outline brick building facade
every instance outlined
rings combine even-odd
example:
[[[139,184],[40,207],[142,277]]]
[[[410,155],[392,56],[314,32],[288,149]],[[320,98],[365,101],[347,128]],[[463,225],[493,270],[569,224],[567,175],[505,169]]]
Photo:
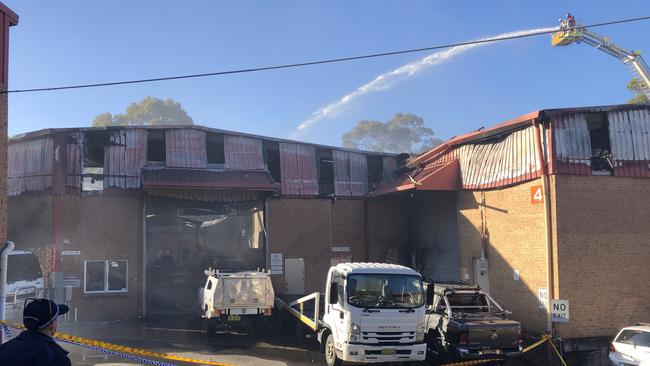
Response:
[[[621,105],[537,111],[514,119],[488,129],[457,137],[409,161],[403,170],[405,174],[379,189],[375,194],[402,196],[411,192],[411,199],[424,192],[457,192],[457,207],[444,206],[445,200],[437,199],[427,205],[444,211],[446,215],[426,219],[433,228],[447,215],[457,219],[457,242],[449,236],[450,243],[438,244],[439,262],[459,263],[456,273],[436,273],[430,280],[459,280],[477,283],[487,290],[522,322],[525,330],[535,332],[553,331],[564,339],[613,336],[619,328],[638,322],[648,322],[650,288],[648,284],[650,250],[647,244],[650,234],[648,206],[650,197],[650,106]],[[551,299],[569,300],[570,320],[565,323],[552,323],[549,306],[544,294]],[[433,230],[425,225],[413,227],[411,235],[416,237]],[[458,247],[458,253],[445,248]]]

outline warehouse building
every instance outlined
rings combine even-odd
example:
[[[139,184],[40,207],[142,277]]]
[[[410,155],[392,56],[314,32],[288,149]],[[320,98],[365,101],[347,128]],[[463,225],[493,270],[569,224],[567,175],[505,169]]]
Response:
[[[520,320],[527,331],[546,332],[552,325],[559,337],[575,339],[615,335],[620,328],[641,321],[650,322],[650,209],[650,107],[641,105],[618,105],[597,107],[540,110],[492,127],[456,137],[408,162],[397,179],[381,187],[372,196],[392,196],[409,202],[413,264],[432,280],[460,280],[479,284],[513,313],[513,318]],[[568,322],[551,322],[548,299],[569,300]]]
[[[198,314],[197,293],[204,280],[203,270],[210,267],[225,270],[260,269],[271,270],[276,292],[288,295],[298,295],[323,289],[325,275],[331,263],[355,260],[400,260],[400,241],[407,237],[405,220],[392,220],[394,199],[389,197],[371,202],[364,200],[370,190],[390,180],[402,156],[355,151],[192,126],[162,127],[120,127],[41,130],[12,138],[9,145],[9,236],[20,249],[33,251],[37,254],[56,296],[63,297],[63,287],[71,288],[71,304],[80,319],[115,319],[174,314]]]

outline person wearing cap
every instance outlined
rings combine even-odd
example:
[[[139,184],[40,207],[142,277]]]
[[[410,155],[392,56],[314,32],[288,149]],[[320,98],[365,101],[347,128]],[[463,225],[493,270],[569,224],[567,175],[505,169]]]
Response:
[[[71,362],[65,350],[52,338],[57,330],[57,317],[68,312],[69,308],[65,305],[58,305],[52,300],[41,298],[37,299],[27,299],[23,314],[23,323],[26,329],[14,339],[0,345],[0,365],[5,366],[71,366]]]

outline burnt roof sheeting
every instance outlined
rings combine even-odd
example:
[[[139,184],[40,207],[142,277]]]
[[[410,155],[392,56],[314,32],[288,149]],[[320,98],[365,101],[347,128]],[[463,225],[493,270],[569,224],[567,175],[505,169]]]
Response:
[[[166,135],[166,166],[170,167],[189,168],[207,168],[206,135],[205,131],[187,128],[182,129],[168,129],[165,131]]]
[[[650,176],[650,112],[647,108],[642,110],[618,111],[612,111],[608,112],[607,116],[609,123],[610,142],[612,150],[612,157],[614,168],[614,175],[618,176],[639,177],[646,177]]]
[[[352,192],[351,193],[350,174],[350,169],[349,152],[343,151],[333,150],[332,153],[334,172],[335,194],[342,196],[350,196]]]
[[[54,151],[52,138],[43,138],[9,145],[8,152],[8,181],[7,194],[10,196],[16,196],[26,191],[30,191],[43,190],[52,187],[53,181],[53,153]]]
[[[115,187],[126,189],[136,189],[140,187],[140,171],[145,164],[146,156],[147,134],[146,129],[132,129],[128,130],[111,131],[109,141],[109,145],[105,147],[104,180],[104,188]]]
[[[368,191],[368,174],[367,159],[365,155],[361,154],[353,153],[349,153],[350,179],[350,194],[354,196],[364,196]]]
[[[589,130],[584,114],[570,114],[566,115],[559,115],[551,118],[551,122],[554,127],[554,143],[557,172],[561,174],[591,175],[591,146]]]
[[[281,142],[279,145],[280,156],[282,193],[286,195],[318,195],[318,173],[316,165],[316,150],[314,146],[301,144],[285,143]]]
[[[242,136],[230,135],[224,135],[224,143],[225,165],[227,169],[264,169],[263,150],[262,140],[250,138]]]
[[[454,150],[453,154],[460,160],[460,169],[463,189],[489,189],[513,184],[537,178],[541,175],[541,166],[536,147],[536,128],[532,126],[527,128],[515,131],[500,139],[489,142],[466,144]]]
[[[68,143],[66,150],[67,155],[66,158],[66,186],[81,189],[81,168],[82,150],[80,145],[76,143]]]
[[[389,182],[393,180],[393,173],[396,171],[397,167],[397,161],[396,157],[388,156],[382,158],[383,165],[383,169],[382,182]]]
[[[181,169],[164,168],[160,169],[144,169],[142,173],[142,185],[146,188],[183,188],[228,189],[275,191],[277,186],[268,172],[262,171],[217,171],[193,169]]]
[[[204,189],[190,189],[168,188],[147,188],[146,191],[147,195],[151,196],[164,197],[186,200],[211,201],[226,202],[246,202],[260,200],[263,196],[263,191],[241,190],[226,190]]]

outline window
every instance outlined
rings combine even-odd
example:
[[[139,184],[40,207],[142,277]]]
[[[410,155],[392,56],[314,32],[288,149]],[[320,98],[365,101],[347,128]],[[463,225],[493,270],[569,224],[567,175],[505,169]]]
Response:
[[[368,179],[369,191],[373,191],[377,189],[381,185],[382,181],[383,173],[383,157],[379,156],[367,156]]]
[[[165,130],[159,129],[148,129],[147,154],[147,160],[155,162],[162,162],[166,161],[166,137]]]
[[[224,141],[222,134],[212,133],[206,133],[206,140],[207,162],[210,164],[225,164]]]
[[[127,280],[128,272],[128,260],[92,260],[90,261],[85,261],[85,266],[84,270],[85,276],[84,292],[89,293],[116,292],[128,292]]]
[[[104,168],[104,151],[107,140],[105,131],[89,131],[85,133],[85,139],[83,155],[84,165],[85,168]]]
[[[650,347],[650,332],[646,332],[641,330],[631,329],[623,330],[617,338],[615,342],[634,345],[642,347]]]
[[[280,159],[279,146],[278,142],[267,141],[263,141],[263,147],[264,161],[266,165],[268,170],[276,183],[281,182],[281,168]]]
[[[332,155],[332,151],[328,149],[317,149],[318,168],[319,190],[319,194],[334,194],[334,168]]]

